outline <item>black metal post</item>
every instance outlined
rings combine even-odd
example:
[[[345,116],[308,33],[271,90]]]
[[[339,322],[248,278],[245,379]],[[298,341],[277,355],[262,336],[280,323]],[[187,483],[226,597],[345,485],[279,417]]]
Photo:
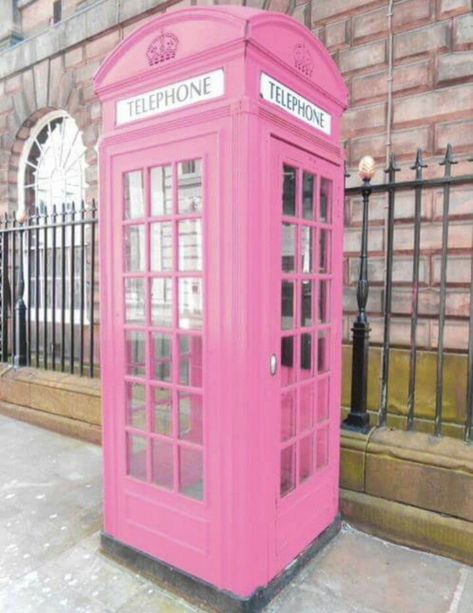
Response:
[[[16,340],[15,344],[14,365],[15,368],[26,366],[27,362],[26,320],[26,306],[23,298],[25,286],[23,264],[24,255],[23,250],[23,222],[20,221],[21,224],[19,234],[19,264],[17,292],[15,307],[16,316],[15,321],[15,334]]]
[[[369,335],[370,329],[366,313],[366,307],[369,290],[367,265],[368,255],[368,214],[369,200],[372,190],[370,182],[371,178],[364,178],[362,190],[363,206],[362,233],[359,276],[357,290],[358,314],[353,324],[352,377],[351,404],[350,412],[343,423],[343,428],[357,431],[366,432],[370,429],[370,422],[367,410],[368,368]]]

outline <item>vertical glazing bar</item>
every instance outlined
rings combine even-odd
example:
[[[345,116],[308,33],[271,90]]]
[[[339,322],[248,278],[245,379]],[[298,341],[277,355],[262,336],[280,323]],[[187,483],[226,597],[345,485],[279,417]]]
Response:
[[[70,373],[74,373],[75,348],[74,337],[74,309],[75,269],[75,205],[73,201],[71,208],[70,219],[70,237],[71,241],[70,248],[70,277],[69,281],[70,285],[70,295],[69,314],[70,320],[69,324],[70,338],[70,358],[69,367]]]
[[[51,266],[52,264],[51,277],[52,282],[51,289],[51,355],[52,369],[56,370],[56,299],[57,281],[56,276],[57,272],[56,253],[57,255],[56,236],[57,228],[56,224],[57,220],[57,210],[56,205],[53,205],[51,229],[52,231],[52,246],[51,250],[52,256]]]
[[[16,279],[17,273],[17,259],[16,254],[17,248],[16,244],[17,226],[15,215],[12,215],[11,243],[12,249],[12,265],[10,278],[11,288],[11,306],[12,336],[11,334],[12,342],[12,351],[11,356],[12,362],[16,352],[16,347],[17,341],[15,332],[16,330],[16,313],[15,306],[17,295],[16,287],[17,287]]]
[[[84,356],[84,305],[85,283],[85,203],[82,201],[80,213],[80,219],[81,223],[80,228],[80,303],[80,342],[79,363],[80,375],[83,376]]]
[[[446,292],[447,270],[448,248],[449,215],[450,193],[450,184],[447,180],[444,184],[443,198],[442,237],[441,269],[440,284],[439,307],[438,338],[436,383],[436,396],[435,427],[434,432],[435,436],[440,436],[442,429],[443,387],[444,355],[444,335],[446,308]],[[452,148],[449,143],[444,160],[440,164],[446,167],[444,175],[446,179],[451,177],[451,166],[456,163],[453,158]]]
[[[32,216],[28,215],[27,220],[26,231],[27,235],[26,240],[26,250],[25,257],[27,264],[27,272],[26,270],[27,277],[26,281],[27,285],[27,365],[31,367],[31,348],[32,344],[31,337],[31,266],[32,259],[31,242],[31,226]]]
[[[39,312],[40,290],[40,277],[39,273],[40,261],[39,225],[40,219],[40,214],[38,209],[35,216],[35,363],[38,368],[40,364],[39,333]]]
[[[416,379],[417,351],[417,331],[418,319],[419,285],[420,245],[421,220],[422,204],[422,188],[423,170],[427,165],[423,162],[422,151],[419,147],[417,154],[416,161],[412,169],[416,171],[416,180],[419,184],[415,189],[414,233],[413,259],[412,280],[412,295],[410,341],[409,377],[408,388],[407,413],[407,429],[410,430],[414,427],[415,403]]]
[[[47,208],[44,208],[43,223],[43,368],[47,369],[48,365],[48,314],[47,310],[48,304],[47,296],[48,288],[48,267],[47,263],[48,255],[48,219],[49,217]]]
[[[94,314],[95,292],[95,238],[96,216],[96,207],[95,200],[92,201],[91,216],[91,233],[90,243],[91,247],[90,262],[90,287],[89,298],[90,302],[89,307],[90,310],[89,315],[90,335],[89,344],[89,376],[94,377]]]
[[[393,246],[394,228],[395,198],[395,173],[400,170],[396,165],[394,153],[391,153],[389,166],[386,171],[390,186],[388,192],[388,210],[386,244],[386,254],[384,296],[383,350],[382,355],[381,390],[380,408],[378,418],[378,425],[382,426],[386,425],[388,405],[389,384],[390,342],[392,299]]]
[[[2,362],[7,362],[8,358],[8,271],[9,249],[9,234],[7,230],[8,222],[5,215],[3,226],[2,242],[1,265],[1,349],[1,358]]]
[[[65,313],[66,291],[66,208],[65,203],[62,203],[61,222],[61,319],[60,323],[61,327],[61,371],[64,372],[65,368]]]

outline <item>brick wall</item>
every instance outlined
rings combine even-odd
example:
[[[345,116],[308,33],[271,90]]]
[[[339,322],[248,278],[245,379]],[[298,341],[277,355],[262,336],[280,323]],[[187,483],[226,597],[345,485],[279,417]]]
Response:
[[[350,91],[351,105],[345,117],[344,128],[348,165],[352,175],[348,181],[349,186],[359,183],[356,168],[361,157],[367,154],[373,155],[378,163],[377,183],[385,180],[384,170],[388,153],[393,150],[401,168],[396,180],[415,178],[410,167],[414,162],[417,147],[422,147],[427,164],[425,176],[439,176],[444,171],[439,165],[448,142],[452,144],[459,164],[454,167],[454,174],[473,173],[473,164],[466,159],[473,156],[473,0],[395,0],[392,4],[392,20],[388,19],[390,1],[343,0],[315,1],[312,10],[313,30],[327,46],[342,71]],[[473,240],[473,187],[453,189],[450,215],[446,348],[466,350],[468,339],[469,289]],[[440,264],[442,192],[431,190],[425,193],[422,216],[421,244],[419,344],[428,348],[436,346]],[[412,264],[414,199],[412,193],[399,196],[396,202],[395,250],[392,341],[397,344],[409,344]],[[371,225],[369,238],[370,260],[369,271],[372,284],[368,307],[371,314],[372,341],[381,342],[382,332],[386,198],[373,195],[370,208]],[[356,308],[355,290],[358,268],[361,215],[360,199],[353,198],[346,204],[345,277],[345,338],[349,339],[351,322]]]

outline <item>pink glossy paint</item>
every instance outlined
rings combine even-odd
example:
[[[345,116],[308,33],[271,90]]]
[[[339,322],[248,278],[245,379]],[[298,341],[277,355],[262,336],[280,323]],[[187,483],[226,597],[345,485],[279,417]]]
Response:
[[[100,226],[102,373],[105,474],[105,532],[114,538],[239,596],[248,596],[280,572],[333,521],[338,511],[342,282],[343,153],[340,147],[340,120],[347,101],[347,91],[329,54],[307,29],[286,15],[234,7],[183,9],[152,20],[125,39],[106,60],[95,77],[95,87],[103,105],[103,134],[100,145]]]

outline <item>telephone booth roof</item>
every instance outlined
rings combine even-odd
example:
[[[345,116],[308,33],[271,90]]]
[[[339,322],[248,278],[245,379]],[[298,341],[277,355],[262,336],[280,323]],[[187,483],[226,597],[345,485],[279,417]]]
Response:
[[[95,90],[103,102],[114,100],[126,93],[130,95],[177,77],[186,78],[200,67],[223,67],[235,58],[255,57],[267,66],[277,66],[280,73],[294,79],[300,94],[321,100],[330,105],[329,111],[339,117],[347,105],[348,91],[333,59],[318,39],[305,27],[294,19],[283,14],[244,7],[222,6],[182,9],[152,19],[127,37],[108,57],[101,66],[95,76]],[[227,80],[224,97],[228,99],[246,94],[258,96],[257,90],[248,85],[245,72],[234,73],[231,81]],[[106,121],[106,128],[117,127]],[[334,132],[333,137],[338,139],[338,134]]]

